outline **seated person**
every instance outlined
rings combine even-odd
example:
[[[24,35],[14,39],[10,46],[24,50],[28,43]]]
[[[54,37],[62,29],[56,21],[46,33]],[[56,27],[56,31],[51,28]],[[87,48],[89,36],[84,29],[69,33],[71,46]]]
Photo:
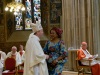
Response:
[[[2,52],[0,50],[0,75],[2,75],[3,68],[4,62],[4,60],[2,56]]]
[[[17,65],[21,64],[21,60],[20,56],[17,51],[17,47],[15,46],[14,45],[11,49],[11,53],[10,51],[7,55],[7,57],[11,57],[15,59],[16,61],[16,66],[19,66]]]
[[[25,55],[24,57],[25,51],[23,49],[23,45],[20,45],[18,54],[19,54],[21,59],[21,63],[25,62],[24,61],[24,59]]]
[[[90,54],[87,49],[87,43],[86,42],[82,42],[81,47],[81,48],[82,49],[78,50],[77,54],[78,52],[78,60],[80,60],[83,65],[89,65],[89,61],[85,61],[87,60],[91,60],[91,64],[92,72],[93,75],[100,75],[100,65],[99,61],[95,60],[93,55]]]
[[[3,49],[0,49],[1,57],[4,61],[6,58],[6,53],[1,50]]]

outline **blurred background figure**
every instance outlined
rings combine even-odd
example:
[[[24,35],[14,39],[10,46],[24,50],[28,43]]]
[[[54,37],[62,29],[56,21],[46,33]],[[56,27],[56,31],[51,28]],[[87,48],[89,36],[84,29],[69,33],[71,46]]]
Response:
[[[1,50],[3,49],[0,49],[0,75],[2,75],[3,68],[4,64],[4,60],[6,59],[6,53]]]
[[[22,65],[23,64],[25,56],[24,57],[25,52],[23,48],[23,45],[20,45],[18,55],[19,53],[21,60]]]
[[[5,61],[6,57],[6,53],[1,50],[3,49],[0,49],[0,51],[2,59],[4,59]]]
[[[10,57],[15,59],[16,61],[16,65],[17,67],[20,63],[21,65],[21,59],[19,53],[17,52],[17,48],[18,47],[14,46],[11,48],[11,52],[8,52],[7,57]]]

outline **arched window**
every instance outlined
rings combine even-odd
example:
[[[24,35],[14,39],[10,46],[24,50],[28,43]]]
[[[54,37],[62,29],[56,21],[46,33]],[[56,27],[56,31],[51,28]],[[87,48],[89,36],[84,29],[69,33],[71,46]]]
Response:
[[[40,1],[41,0],[22,0],[24,1],[26,2],[23,2],[25,4],[26,10],[24,15],[22,11],[17,12],[17,14],[15,16],[15,29],[18,30],[30,30],[31,29],[30,24],[31,22],[36,23],[37,20],[41,25],[41,11],[40,6],[41,8]],[[14,0],[16,1],[21,2],[23,1],[21,0]]]

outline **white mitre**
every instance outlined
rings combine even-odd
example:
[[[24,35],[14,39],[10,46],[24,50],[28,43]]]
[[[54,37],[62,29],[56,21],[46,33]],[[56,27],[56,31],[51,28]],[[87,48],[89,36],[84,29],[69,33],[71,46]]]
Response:
[[[33,23],[30,24],[33,32],[34,33],[42,29],[43,29],[41,25],[42,24],[38,24],[40,23],[38,22],[35,23],[37,24]]]

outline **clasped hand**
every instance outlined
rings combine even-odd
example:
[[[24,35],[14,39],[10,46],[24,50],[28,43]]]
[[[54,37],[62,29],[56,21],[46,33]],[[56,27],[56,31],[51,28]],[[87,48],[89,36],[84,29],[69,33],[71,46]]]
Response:
[[[47,60],[48,58],[49,60],[49,55],[45,54]]]

